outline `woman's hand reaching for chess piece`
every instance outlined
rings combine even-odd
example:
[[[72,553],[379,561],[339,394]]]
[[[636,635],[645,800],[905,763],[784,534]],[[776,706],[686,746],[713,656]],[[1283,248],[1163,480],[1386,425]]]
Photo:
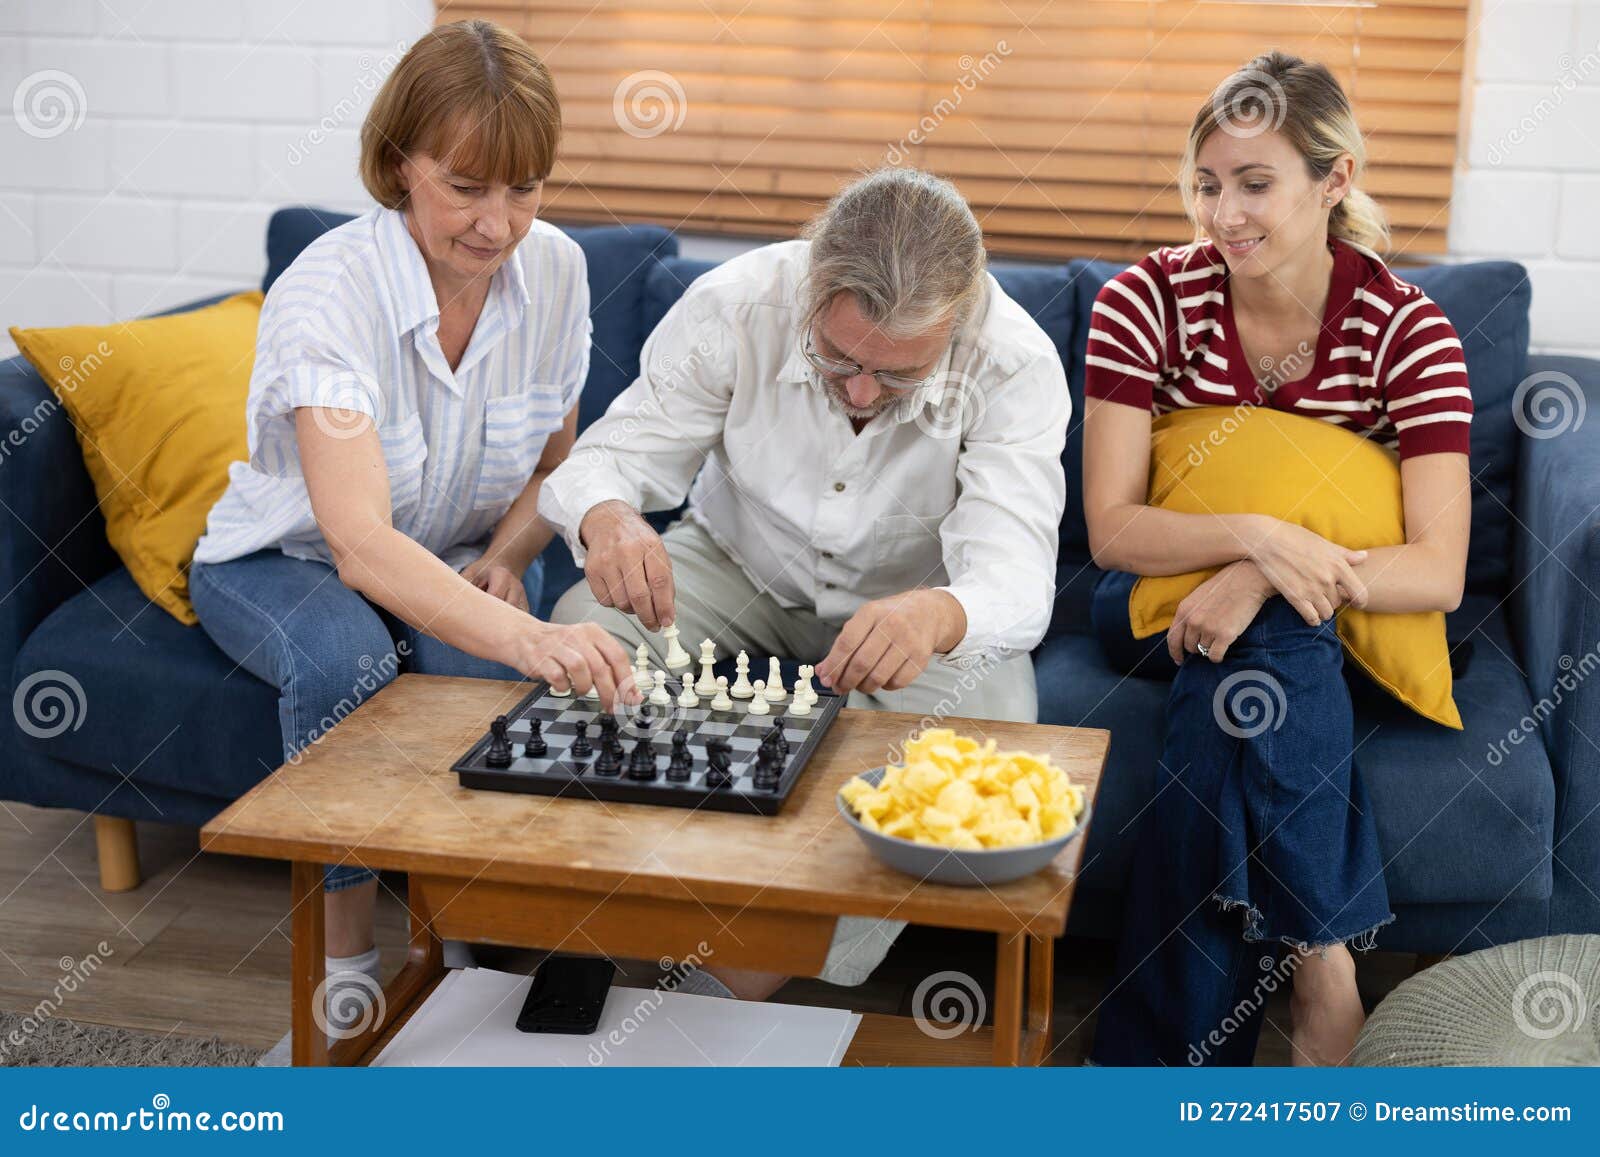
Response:
[[[558,690],[571,690],[581,695],[593,691],[599,696],[602,709],[609,712],[621,694],[625,703],[637,702],[639,694],[632,686],[632,667],[620,644],[604,629],[593,623],[566,625],[552,624],[529,618],[522,630],[512,637],[501,660],[530,678],[542,679]]]

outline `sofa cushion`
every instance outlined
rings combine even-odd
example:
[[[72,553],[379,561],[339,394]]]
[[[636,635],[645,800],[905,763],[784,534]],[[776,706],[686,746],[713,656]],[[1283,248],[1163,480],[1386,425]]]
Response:
[[[1462,341],[1475,408],[1471,432],[1471,471],[1473,476],[1472,527],[1466,577],[1468,590],[1489,593],[1503,592],[1508,578],[1513,537],[1512,494],[1519,440],[1509,401],[1524,376],[1527,359],[1531,291],[1525,268],[1512,262],[1476,262],[1420,268],[1396,268],[1397,274],[1422,288],[1446,314]],[[1126,266],[1105,260],[1073,262],[1078,332],[1086,341],[1091,307],[1101,287]],[[1087,551],[1087,533],[1081,517],[1081,484],[1069,487],[1069,519]],[[1080,358],[1068,366],[1075,402],[1081,402],[1084,373]]]
[[[237,798],[282,762],[276,690],[237,666],[217,649],[200,627],[184,626],[148,602],[126,569],[118,568],[63,603],[31,634],[18,655],[13,674],[18,683],[39,672],[56,673],[38,684],[81,688],[81,707],[74,725],[52,736],[21,735],[28,747],[68,762],[129,777],[135,784],[148,783],[224,799]]]
[[[1554,780],[1544,747],[1536,741],[1509,747],[1490,762],[1491,746],[1533,709],[1526,683],[1511,659],[1503,612],[1486,596],[1472,596],[1450,617],[1449,634],[1455,641],[1455,692],[1466,730],[1452,731],[1418,718],[1347,665],[1356,709],[1356,761],[1375,807],[1391,904],[1495,902],[1546,898],[1551,890],[1550,846],[1554,820]],[[1134,850],[1133,821],[1148,802],[1162,743],[1169,682],[1124,674],[1107,663],[1095,638],[1065,634],[1046,643],[1034,655],[1042,723],[1109,728],[1112,741],[1086,849],[1083,887],[1121,893]]]

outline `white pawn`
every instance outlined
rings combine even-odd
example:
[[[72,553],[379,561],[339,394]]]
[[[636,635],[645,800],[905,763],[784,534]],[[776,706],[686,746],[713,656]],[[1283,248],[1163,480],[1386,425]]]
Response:
[[[564,690],[559,690],[553,685],[547,683],[547,692],[550,697],[564,698],[570,697],[574,694],[569,681],[568,687]]]
[[[713,670],[715,659],[715,650],[713,642],[708,638],[700,644],[701,675],[694,689],[702,696],[710,696],[716,694],[717,680]]]
[[[696,708],[699,704],[694,682],[686,675],[681,678],[682,689],[676,700],[677,705],[682,708]]]
[[[668,670],[677,670],[691,665],[692,659],[679,642],[679,628],[675,624],[664,629],[662,634],[668,644],[665,665]]]
[[[743,699],[751,697],[753,693],[753,687],[748,678],[749,666],[749,659],[747,653],[741,649],[738,655],[736,663],[736,680],[730,689],[730,693],[734,698]]]
[[[801,679],[797,682],[795,690],[796,702],[803,697],[808,704],[814,705],[818,700],[818,695],[811,683],[815,670],[815,665],[801,665],[800,670]]]
[[[769,704],[764,692],[764,681],[758,679],[753,685],[753,692],[751,700],[748,706],[748,714],[755,715],[764,715],[769,714]]]
[[[663,670],[655,670],[653,681],[653,688],[649,696],[650,704],[661,706],[670,706],[672,701],[666,689],[666,675]]]
[[[729,695],[728,682],[726,676],[719,676],[716,680],[716,690],[710,706],[713,710],[722,711],[731,711],[735,705]]]
[[[794,685],[793,701],[789,709],[789,714],[796,716],[808,716],[811,712],[811,703],[803,694],[803,679],[797,678]]]
[[[786,697],[786,692],[782,681],[779,660],[772,656],[769,660],[769,670],[767,678],[764,682],[766,699],[770,703],[776,703],[784,701]]]

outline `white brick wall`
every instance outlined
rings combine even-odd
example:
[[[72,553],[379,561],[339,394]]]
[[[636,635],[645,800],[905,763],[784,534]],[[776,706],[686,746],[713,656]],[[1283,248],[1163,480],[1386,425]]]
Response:
[[[354,211],[368,203],[355,175],[357,132],[383,58],[424,32],[433,18],[429,0],[0,0],[0,357],[13,352],[4,327],[101,321],[144,313],[208,293],[257,283],[263,268],[264,221],[277,205],[310,201]],[[1456,183],[1449,243],[1453,257],[1520,259],[1533,272],[1535,348],[1600,354],[1600,114],[1600,0],[1476,0],[1478,59],[1468,142]],[[69,74],[82,89],[83,123],[46,140],[27,133],[3,110],[23,79],[48,70]]]
[[[201,296],[258,285],[265,265],[265,225],[272,210],[284,204],[311,202],[356,212],[370,204],[355,173],[356,132],[385,65],[433,23],[431,0],[0,0],[0,358],[15,352],[6,327],[102,322],[157,311]],[[65,74],[83,95],[59,87],[82,123],[46,137],[25,132],[9,111],[15,93],[38,93],[50,70]]]
[[[1600,355],[1600,153],[1600,0],[1477,0],[1477,71],[1467,151],[1456,180],[1449,238],[1451,254],[1458,258],[1512,258],[1529,266],[1533,289],[1532,336],[1535,349]]]

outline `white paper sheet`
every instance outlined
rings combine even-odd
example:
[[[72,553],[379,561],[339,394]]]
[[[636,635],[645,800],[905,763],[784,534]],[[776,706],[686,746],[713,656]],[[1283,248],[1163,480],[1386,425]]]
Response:
[[[521,1033],[513,1025],[531,980],[526,976],[476,968],[451,971],[374,1062],[374,1066],[520,1066],[756,1067],[761,1066],[825,1067],[839,1065],[862,1018],[845,1010],[730,1000],[650,989],[612,988],[596,1032],[584,1036]]]

